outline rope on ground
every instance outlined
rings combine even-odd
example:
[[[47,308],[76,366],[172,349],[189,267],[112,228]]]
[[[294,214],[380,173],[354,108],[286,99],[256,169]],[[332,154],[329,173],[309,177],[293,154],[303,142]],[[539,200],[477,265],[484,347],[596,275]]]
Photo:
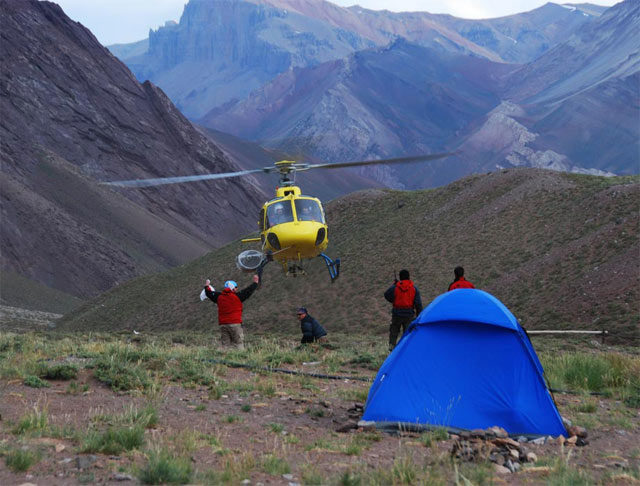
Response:
[[[579,391],[565,390],[561,389],[549,388],[550,391],[554,393],[568,394],[577,395],[586,394],[594,396],[606,396],[607,394],[608,393],[600,392],[595,392]]]
[[[370,378],[357,376],[344,376],[315,373],[306,372],[281,368],[274,368],[235,362],[224,360],[208,359],[207,361],[212,363],[225,365],[230,367],[257,370],[295,375],[312,377],[313,378],[337,380],[348,380],[370,382],[374,381]]]

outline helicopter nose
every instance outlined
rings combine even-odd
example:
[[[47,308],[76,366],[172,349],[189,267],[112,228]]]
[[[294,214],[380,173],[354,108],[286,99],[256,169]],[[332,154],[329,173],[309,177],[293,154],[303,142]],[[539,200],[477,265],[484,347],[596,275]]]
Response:
[[[295,231],[289,234],[283,234],[279,235],[282,248],[290,247],[294,247],[303,252],[315,251],[316,247],[324,242],[326,237],[326,231],[323,226],[317,223],[306,222],[296,227]]]

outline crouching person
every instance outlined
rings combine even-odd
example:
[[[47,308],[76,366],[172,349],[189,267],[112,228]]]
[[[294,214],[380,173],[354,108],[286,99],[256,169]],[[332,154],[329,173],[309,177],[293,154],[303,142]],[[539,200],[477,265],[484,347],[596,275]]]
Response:
[[[306,308],[302,307],[297,310],[297,316],[301,325],[302,337],[301,344],[325,341],[327,334],[326,330],[318,323],[318,321],[309,315]]]
[[[222,292],[215,291],[210,284],[210,280],[206,280],[204,289],[206,296],[218,305],[218,321],[220,329],[220,342],[223,347],[231,346],[237,349],[244,349],[244,337],[242,325],[242,318],[243,302],[251,296],[258,286],[259,279],[259,275],[254,275],[252,284],[238,292],[238,287],[236,282],[232,280],[226,281]]]

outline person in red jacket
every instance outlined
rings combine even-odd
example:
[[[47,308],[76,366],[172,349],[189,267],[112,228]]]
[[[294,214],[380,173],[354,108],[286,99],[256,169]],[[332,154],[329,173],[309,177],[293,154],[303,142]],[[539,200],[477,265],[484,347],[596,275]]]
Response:
[[[420,293],[418,289],[410,279],[409,271],[404,269],[399,272],[400,281],[396,280],[393,285],[386,290],[384,294],[385,299],[393,304],[392,313],[392,318],[389,333],[389,350],[391,351],[395,346],[400,330],[404,333],[409,325],[413,320],[423,310]]]
[[[454,275],[455,277],[453,282],[449,286],[448,291],[463,288],[475,288],[473,284],[464,278],[464,267],[459,266],[454,269]]]
[[[242,290],[238,291],[236,282],[232,280],[226,281],[222,292],[218,292],[212,287],[209,279],[206,280],[204,290],[208,298],[218,305],[218,320],[221,334],[220,339],[221,345],[225,347],[230,345],[238,349],[244,349],[244,338],[242,326],[242,319],[243,301],[249,298],[258,287],[259,279],[259,275],[254,275],[252,284]]]

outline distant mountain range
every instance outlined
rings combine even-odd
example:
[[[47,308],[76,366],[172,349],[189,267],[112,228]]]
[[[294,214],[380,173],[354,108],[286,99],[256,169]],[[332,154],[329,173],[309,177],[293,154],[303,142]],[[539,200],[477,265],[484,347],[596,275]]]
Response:
[[[112,46],[111,50],[126,63],[140,80],[150,79],[161,87],[188,117],[196,120],[214,107],[234,99],[240,99],[288,69],[312,66],[324,62],[343,58],[359,50],[387,45],[399,37],[436,50],[470,54],[491,60],[522,63],[532,60],[582,25],[591,22],[599,10],[548,4],[531,12],[492,20],[466,20],[444,15],[435,15],[424,12],[402,13],[369,10],[357,7],[344,8],[323,0],[190,0],[186,5],[179,23],[171,22],[150,33],[146,52],[141,52],[145,42]]]
[[[374,168],[360,173],[393,187],[427,187],[448,182],[464,174],[515,166],[531,166],[598,174],[631,174],[640,171],[640,132],[637,85],[640,48],[633,33],[640,30],[640,2],[627,0],[609,9],[586,4],[570,5],[547,4],[530,12],[490,20],[464,20],[441,14],[377,12],[356,7],[344,8],[319,0],[218,1],[190,0],[180,21],[151,32],[146,53],[140,54],[140,46],[112,46],[140,79],[149,78],[162,87],[186,115],[206,126],[284,150],[294,150],[328,160],[360,159],[459,149],[458,157],[423,168]]]

